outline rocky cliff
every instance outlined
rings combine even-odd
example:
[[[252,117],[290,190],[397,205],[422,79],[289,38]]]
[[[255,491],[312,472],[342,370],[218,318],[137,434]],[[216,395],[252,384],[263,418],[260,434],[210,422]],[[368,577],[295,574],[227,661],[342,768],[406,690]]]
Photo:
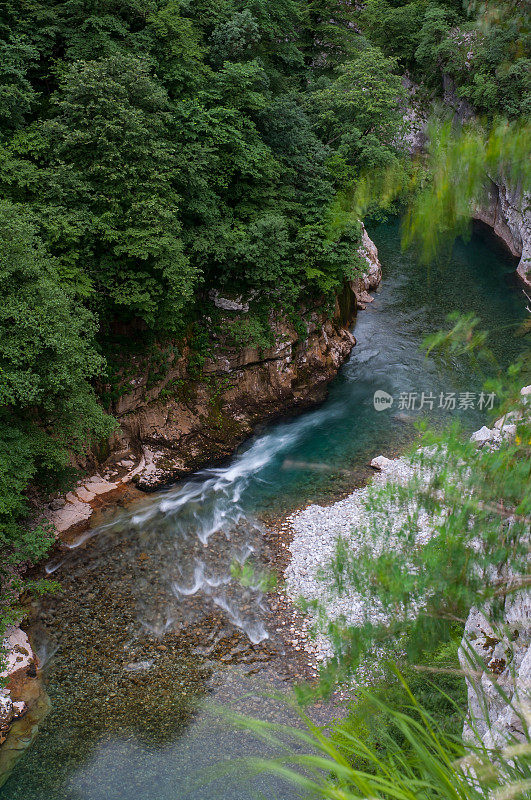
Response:
[[[531,288],[531,194],[522,191],[521,186],[512,186],[502,177],[486,176],[484,200],[472,209],[472,217],[489,226],[505,245],[512,255],[520,259],[516,273],[526,286]],[[408,101],[404,110],[404,130],[401,143],[412,156],[425,151],[431,107],[423,101],[419,86],[410,80],[408,76],[404,76],[403,82],[408,94]],[[443,105],[457,123],[462,124],[474,119],[476,115],[473,107],[466,101],[459,97],[455,83],[449,76],[443,74]]]
[[[531,707],[531,599],[527,591],[506,596],[502,624],[495,624],[476,608],[472,609],[467,619],[460,657],[461,664],[467,675],[468,703],[468,713],[463,733],[465,739],[476,744],[481,743],[488,748],[500,747],[513,738],[523,741],[525,737],[526,719],[528,724]]]
[[[155,387],[148,389],[147,373],[137,376],[132,392],[121,397],[115,413],[121,426],[111,447],[121,457],[140,458],[143,463],[134,480],[138,487],[148,491],[170,482],[212,460],[229,455],[252,431],[256,425],[290,410],[298,410],[324,398],[328,384],[350,352],[356,341],[348,329],[357,308],[351,287],[346,287],[331,317],[324,307],[310,310],[302,316],[302,326],[295,324],[280,312],[271,314],[269,320],[274,342],[270,347],[233,347],[222,338],[214,340],[211,351],[204,361],[200,376],[190,378],[187,368],[189,353],[184,353]]]
[[[502,564],[496,572],[495,579],[507,585],[507,593],[503,600],[502,612],[494,622],[489,608],[472,608],[467,619],[459,655],[460,662],[466,675],[468,695],[468,713],[464,726],[463,735],[466,740],[490,748],[499,747],[512,740],[524,741],[531,717],[531,597],[524,578],[515,574],[508,564]],[[485,427],[472,436],[479,446],[496,447],[502,430],[512,437],[516,434],[515,419],[502,418],[495,423],[491,430]],[[531,386],[522,387],[523,413],[528,414],[531,403]],[[523,584],[525,589],[517,590]]]
[[[505,244],[511,253],[520,259],[517,269],[518,276],[531,289],[531,195],[521,191],[520,187],[510,187],[500,179],[488,179],[486,186],[485,201],[475,208],[473,214],[474,218],[488,225]]]
[[[356,341],[349,329],[357,310],[372,300],[369,292],[377,287],[381,279],[381,269],[376,248],[362,224],[362,243],[358,254],[367,265],[360,277],[345,287],[336,299],[334,311],[322,305],[303,310],[297,325],[280,312],[272,313],[269,319],[273,342],[270,347],[231,347],[223,337],[214,338],[213,348],[204,362],[199,378],[191,382],[187,369],[190,353],[185,353],[168,371],[161,382],[149,390],[147,373],[136,377],[132,391],[121,398],[116,410],[120,428],[112,447],[121,458],[140,457],[139,467],[134,479],[140,490],[149,491],[174,480],[210,461],[229,455],[259,424],[287,412],[298,411],[324,398],[329,383],[349,354]],[[246,304],[218,296],[214,300],[218,307],[233,314],[248,313]]]
[[[134,482],[143,491],[152,491],[185,475],[209,462],[228,456],[258,425],[288,412],[296,412],[325,398],[327,386],[349,354],[356,341],[349,328],[358,310],[373,300],[369,292],[377,287],[382,277],[377,249],[362,225],[362,242],[358,252],[362,267],[360,277],[345,286],[332,309],[323,303],[301,310],[298,321],[291,320],[280,311],[271,312],[268,322],[271,330],[271,342],[266,346],[236,346],[222,333],[212,335],[208,355],[202,358],[198,369],[191,376],[190,364],[193,353],[188,345],[166,366],[157,380],[153,381],[150,360],[131,361],[114,409],[119,426],[110,444],[108,458],[100,462],[97,474],[80,482],[66,497],[54,499],[46,513],[59,533],[86,527],[94,509]],[[229,323],[247,319],[248,305],[240,298],[225,298],[216,293],[214,304]],[[212,329],[211,320],[205,317],[205,325]],[[217,329],[227,330],[225,323]]]

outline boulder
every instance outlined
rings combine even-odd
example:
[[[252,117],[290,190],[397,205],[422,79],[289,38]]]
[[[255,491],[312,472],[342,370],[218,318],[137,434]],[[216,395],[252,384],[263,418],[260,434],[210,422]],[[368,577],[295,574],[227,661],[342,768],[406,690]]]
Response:
[[[475,442],[478,448],[482,447],[485,444],[490,441],[494,438],[494,432],[490,429],[484,426],[482,428],[472,434],[469,441]]]
[[[13,703],[8,692],[5,691],[0,694],[0,740],[3,734],[6,734],[10,727],[14,717]]]
[[[7,630],[3,641],[3,645],[5,653],[5,668],[0,674],[0,680],[5,681],[8,687],[13,683],[20,673],[26,672],[35,664],[35,656],[31,647],[27,634],[19,628],[11,625]]]
[[[390,467],[394,464],[393,460],[385,457],[382,455],[380,455],[374,458],[373,458],[369,465],[376,470],[385,472]]]
[[[530,699],[531,681],[531,599],[528,593],[520,592],[508,596],[505,602],[504,619],[499,623],[491,622],[486,614],[473,607],[468,617],[459,656],[462,667],[467,672],[468,714],[463,733],[466,740],[477,743],[479,741],[489,748],[501,746],[513,737],[521,741],[525,740],[522,718]]]

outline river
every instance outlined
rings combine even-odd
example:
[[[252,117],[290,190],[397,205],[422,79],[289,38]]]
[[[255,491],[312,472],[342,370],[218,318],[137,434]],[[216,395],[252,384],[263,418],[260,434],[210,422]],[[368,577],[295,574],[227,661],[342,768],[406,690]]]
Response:
[[[282,661],[282,646],[256,574],[243,583],[231,576],[231,565],[250,560],[259,567],[268,562],[267,522],[312,501],[329,502],[369,477],[368,461],[377,454],[398,454],[414,441],[419,412],[411,408],[411,393],[426,397],[422,412],[437,426],[459,417],[468,431],[482,426],[487,412],[478,407],[481,381],[464,358],[438,363],[425,357],[418,346],[426,335],[443,327],[450,310],[474,311],[491,334],[491,348],[503,367],[517,357],[523,342],[514,334],[525,315],[524,297],[512,281],[513,264],[490,238],[477,234],[467,243],[458,240],[450,256],[428,269],[400,249],[398,224],[390,223],[371,229],[383,267],[383,282],[374,303],[358,315],[354,330],[358,343],[321,406],[294,418],[281,420],[256,433],[227,464],[205,469],[169,489],[108,515],[63,558],[49,563],[49,573],[61,583],[63,592],[41,601],[32,634],[42,660],[51,709],[0,794],[4,800],[245,800],[259,790],[268,798],[291,800],[295,795],[272,779],[259,778],[246,785],[219,776],[209,785],[198,785],[195,779],[218,762],[263,751],[246,734],[231,729],[212,710],[212,702],[279,719],[287,715],[281,704],[269,702],[260,694],[263,686],[283,687],[287,681],[276,665]],[[372,399],[378,389],[393,397],[392,407],[377,412]],[[464,407],[453,411],[439,407],[439,398],[454,394]]]

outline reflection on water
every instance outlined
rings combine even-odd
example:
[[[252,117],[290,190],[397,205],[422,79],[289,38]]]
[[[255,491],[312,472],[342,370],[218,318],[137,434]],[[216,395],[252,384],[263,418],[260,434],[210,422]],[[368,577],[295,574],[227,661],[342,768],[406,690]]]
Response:
[[[396,397],[402,392],[478,391],[481,381],[463,360],[439,365],[423,356],[418,346],[425,335],[443,326],[446,313],[456,308],[475,311],[487,327],[495,330],[492,349],[505,364],[519,353],[513,325],[524,317],[523,296],[505,285],[504,274],[511,266],[479,239],[455,247],[450,263],[427,271],[399,249],[398,228],[390,224],[373,232],[384,266],[384,284],[375,301],[356,322],[357,345],[322,407],[263,429],[224,466],[201,471],[167,491],[157,493],[119,513],[72,544],[70,551],[48,565],[49,572],[62,583],[62,595],[42,601],[34,636],[41,656],[45,659],[52,710],[42,724],[39,735],[2,791],[1,798],[32,800],[178,800],[201,797],[207,800],[247,800],[251,788],[235,788],[222,780],[209,787],[191,788],[192,775],[225,757],[263,751],[243,734],[222,728],[203,712],[202,699],[208,694],[224,704],[244,695],[241,707],[247,711],[281,713],[258,696],[262,680],[274,681],[282,647],[271,622],[267,599],[257,583],[244,586],[230,575],[232,563],[266,565],[269,559],[263,520],[296,506],[333,497],[367,476],[369,459],[380,453],[393,455],[415,439],[415,414],[396,408],[376,413],[371,399],[378,388]],[[257,785],[268,797],[293,798],[288,790],[264,778]],[[481,425],[485,416],[476,409],[461,412],[463,423],[470,429]],[[429,415],[435,425],[449,421],[447,413],[436,409]]]

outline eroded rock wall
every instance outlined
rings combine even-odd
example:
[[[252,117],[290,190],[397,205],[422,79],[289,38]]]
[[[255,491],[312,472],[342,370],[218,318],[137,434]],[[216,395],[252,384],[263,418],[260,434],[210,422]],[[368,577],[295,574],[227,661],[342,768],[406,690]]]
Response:
[[[464,725],[463,737],[474,744],[481,743],[488,748],[503,746],[508,740],[515,739],[523,741],[525,737],[525,717],[529,715],[531,704],[531,598],[528,592],[520,592],[506,597],[503,624],[495,624],[476,608],[472,609],[467,620],[463,642],[460,652],[460,663],[467,674],[468,704],[468,715]]]
[[[485,201],[474,209],[474,218],[479,220],[491,227],[494,232],[505,244],[512,254],[520,259],[517,270],[518,275],[527,286],[531,289],[531,194],[522,191],[520,187],[510,187],[500,179],[495,180],[489,179],[486,189]]]
[[[355,313],[356,303],[351,289],[347,286],[331,318],[324,309],[316,309],[305,315],[304,332],[280,313],[272,316],[270,321],[275,343],[271,348],[231,348],[218,341],[202,367],[202,375],[196,380],[189,380],[184,362],[179,362],[156,388],[147,390],[144,375],[138,381],[135,390],[121,399],[117,411],[120,428],[112,448],[121,453],[131,452],[143,458],[144,465],[135,478],[138,487],[148,491],[172,481],[210,461],[229,455],[252,431],[257,424],[291,410],[299,410],[324,398],[328,384],[349,354],[356,340],[348,329]]]

